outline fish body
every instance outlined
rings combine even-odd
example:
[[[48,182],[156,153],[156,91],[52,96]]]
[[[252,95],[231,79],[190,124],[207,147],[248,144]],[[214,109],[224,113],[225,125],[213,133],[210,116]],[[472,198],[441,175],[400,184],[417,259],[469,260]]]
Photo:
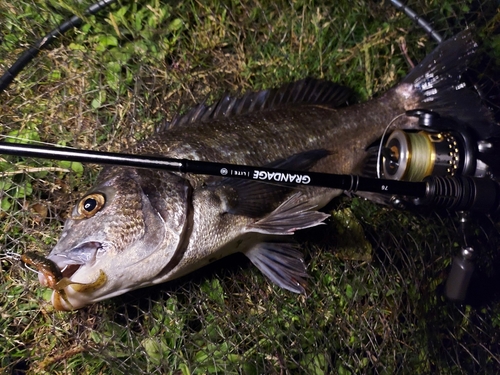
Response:
[[[152,170],[108,166],[101,173],[95,185],[78,203],[65,224],[61,238],[47,258],[60,267],[64,276],[76,284],[64,288],[67,299],[61,301],[59,293],[53,293],[53,304],[59,309],[77,308],[139,288],[171,280],[191,272],[215,260],[235,252],[243,252],[274,283],[291,291],[301,293],[305,291],[306,269],[301,255],[289,238],[297,230],[321,224],[327,215],[316,210],[342,192],[338,190],[309,187],[298,190],[269,184]],[[350,91],[330,82],[307,79],[275,89],[250,94],[239,99],[225,97],[211,107],[200,105],[187,114],[172,121],[169,127],[127,151],[134,154],[161,155],[176,158],[345,174],[359,172],[366,157],[365,148],[380,137],[391,121],[408,110],[419,108],[439,111],[441,115],[466,120],[487,118],[479,103],[461,84],[460,77],[477,48],[469,30],[443,43],[398,85],[377,99],[351,106],[344,106]],[[404,127],[417,127],[416,120],[407,120]],[[85,290],[80,285],[99,285]]]

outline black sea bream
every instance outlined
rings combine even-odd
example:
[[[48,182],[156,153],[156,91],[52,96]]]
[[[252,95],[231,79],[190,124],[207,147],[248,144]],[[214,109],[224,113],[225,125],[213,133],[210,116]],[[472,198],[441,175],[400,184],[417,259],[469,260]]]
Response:
[[[316,211],[341,192],[333,189],[312,188],[294,189],[254,182],[121,167],[107,167],[101,172],[95,185],[77,204],[66,223],[61,238],[48,257],[60,268],[69,285],[64,288],[64,300],[61,291],[54,291],[52,301],[56,309],[65,310],[74,309],[139,288],[168,281],[189,273],[215,260],[235,252],[242,252],[274,283],[293,292],[303,293],[307,274],[302,255],[290,240],[290,235],[298,230],[319,225],[329,215]],[[464,119],[488,119],[488,114],[473,93],[460,80],[477,47],[470,31],[466,31],[440,45],[398,85],[376,99],[357,105],[345,106],[350,91],[330,82],[307,79],[278,88],[249,94],[239,99],[225,97],[211,107],[200,105],[187,114],[174,120],[169,127],[125,152],[169,157],[346,174],[358,172],[366,155],[366,147],[379,138],[390,122],[405,111],[418,108],[437,111],[441,116]]]

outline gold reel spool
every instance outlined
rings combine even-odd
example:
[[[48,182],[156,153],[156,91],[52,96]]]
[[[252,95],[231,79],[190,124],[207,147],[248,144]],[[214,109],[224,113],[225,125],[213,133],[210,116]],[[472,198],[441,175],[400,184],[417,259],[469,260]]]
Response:
[[[457,140],[449,133],[431,133],[424,131],[416,132],[407,132],[400,130],[395,130],[388,139],[384,148],[382,161],[384,177],[389,179],[398,180],[412,181],[416,182],[421,181],[427,176],[432,175],[446,175],[453,176],[456,172],[458,168],[460,160],[460,154]]]

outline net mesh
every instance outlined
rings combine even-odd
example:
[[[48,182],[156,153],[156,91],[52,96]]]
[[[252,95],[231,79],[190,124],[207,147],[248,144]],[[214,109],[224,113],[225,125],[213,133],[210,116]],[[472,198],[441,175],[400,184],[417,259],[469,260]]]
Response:
[[[434,373],[445,374],[496,373],[500,367],[500,331],[498,227],[495,221],[481,216],[472,218],[479,255],[467,305],[454,304],[444,299],[443,290],[451,259],[460,249],[456,214],[391,210],[360,199],[337,198],[327,209],[333,214],[327,225],[298,233],[297,238],[306,257],[310,276],[307,296],[297,296],[271,285],[243,256],[235,255],[174,282],[132,292],[70,313],[55,312],[49,302],[51,290],[41,289],[35,274],[14,262],[11,253],[35,252],[46,255],[57,241],[64,219],[78,197],[91,186],[99,170],[98,166],[0,155],[0,281],[0,370],[12,374],[216,374],[347,374]],[[225,92],[269,87],[309,76],[327,78],[353,88],[361,101],[383,92],[393,85],[435,45],[419,27],[386,1],[290,2],[171,2],[122,0],[98,15],[86,17],[84,27],[59,38],[50,49],[41,53],[0,96],[0,133],[3,140],[30,143],[41,142],[85,149],[117,151],[147,137],[160,125],[196,103],[215,99]],[[5,71],[26,48],[73,14],[82,15],[90,1],[28,0],[13,2],[0,0],[0,71]],[[476,25],[493,48],[500,44],[493,31],[499,25],[498,1],[420,0],[407,3],[447,38],[467,26]]]

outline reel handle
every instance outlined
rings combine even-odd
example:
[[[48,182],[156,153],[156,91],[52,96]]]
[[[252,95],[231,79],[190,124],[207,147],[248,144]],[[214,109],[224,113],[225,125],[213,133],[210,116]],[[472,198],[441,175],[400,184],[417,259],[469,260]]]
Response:
[[[448,299],[455,302],[463,302],[465,299],[470,281],[475,268],[474,262],[473,261],[474,251],[472,247],[463,247],[460,255],[453,258],[451,270],[446,282],[445,290],[445,294]]]

